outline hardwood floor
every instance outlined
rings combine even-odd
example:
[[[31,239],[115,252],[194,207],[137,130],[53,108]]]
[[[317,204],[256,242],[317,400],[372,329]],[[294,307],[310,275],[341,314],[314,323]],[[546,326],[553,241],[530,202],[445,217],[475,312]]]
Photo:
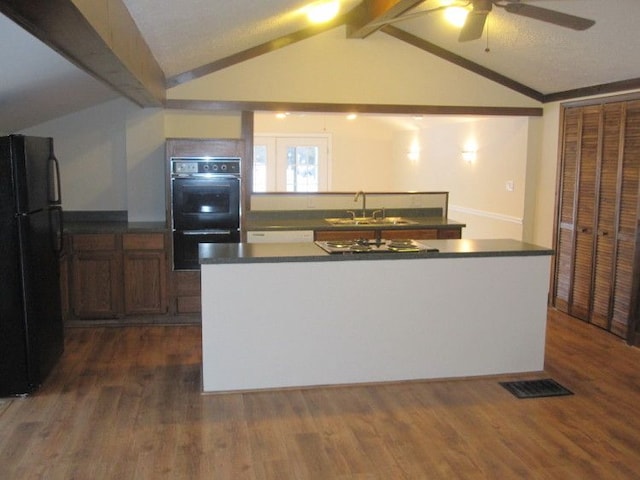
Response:
[[[198,326],[157,326],[69,328],[65,356],[45,386],[31,397],[14,399],[0,414],[0,479],[371,479],[640,479],[640,350],[603,331],[550,310],[545,373],[504,377],[214,395],[200,394],[200,330]],[[551,377],[574,392],[574,396],[519,400],[497,384],[504,379]]]

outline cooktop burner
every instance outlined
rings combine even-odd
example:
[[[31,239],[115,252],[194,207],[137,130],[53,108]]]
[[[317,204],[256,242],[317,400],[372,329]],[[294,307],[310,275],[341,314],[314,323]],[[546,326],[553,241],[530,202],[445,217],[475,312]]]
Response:
[[[321,248],[329,253],[377,253],[400,252],[413,253],[426,251],[427,252],[438,252],[438,249],[411,239],[403,239],[385,240],[383,239],[379,241],[362,239],[363,240],[344,240],[318,241],[314,242]]]

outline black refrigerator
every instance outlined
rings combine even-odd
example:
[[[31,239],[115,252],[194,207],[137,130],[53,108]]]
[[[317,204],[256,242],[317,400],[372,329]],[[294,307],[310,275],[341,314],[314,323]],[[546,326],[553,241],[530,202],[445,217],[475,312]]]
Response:
[[[12,135],[0,138],[0,397],[29,394],[42,384],[62,354],[64,338],[60,296],[59,259],[62,248],[62,213],[59,168],[53,152],[53,139]]]

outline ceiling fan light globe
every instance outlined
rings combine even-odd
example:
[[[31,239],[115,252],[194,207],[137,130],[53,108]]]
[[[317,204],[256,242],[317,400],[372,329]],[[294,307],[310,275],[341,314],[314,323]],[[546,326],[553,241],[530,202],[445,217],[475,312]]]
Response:
[[[336,0],[329,1],[322,1],[314,3],[308,6],[306,10],[306,14],[309,21],[315,24],[324,23],[329,21],[336,17],[340,8],[340,3]]]
[[[461,28],[464,24],[469,13],[469,10],[463,7],[455,6],[453,7],[449,7],[444,10],[444,17],[448,23],[456,27]]]

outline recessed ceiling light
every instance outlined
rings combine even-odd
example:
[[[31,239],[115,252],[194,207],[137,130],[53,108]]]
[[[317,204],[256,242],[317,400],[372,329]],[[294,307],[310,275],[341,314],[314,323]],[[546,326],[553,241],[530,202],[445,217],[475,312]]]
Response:
[[[357,114],[353,113],[349,114],[348,114],[346,118],[349,120],[355,120],[357,118]]]
[[[336,0],[332,0],[330,1],[322,1],[313,3],[306,8],[306,14],[308,19],[313,23],[322,23],[330,21],[337,16],[340,8],[340,3]]]

